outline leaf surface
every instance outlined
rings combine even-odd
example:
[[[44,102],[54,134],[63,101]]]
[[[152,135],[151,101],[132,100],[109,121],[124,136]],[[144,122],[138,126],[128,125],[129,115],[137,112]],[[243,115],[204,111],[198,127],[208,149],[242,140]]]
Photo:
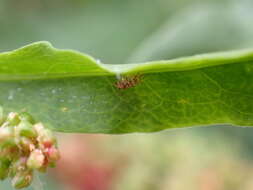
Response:
[[[37,120],[42,121],[55,131],[66,132],[99,133],[108,133],[112,134],[138,132],[148,132],[159,131],[164,129],[221,124],[230,124],[238,126],[253,126],[253,104],[250,100],[253,96],[253,50],[246,50],[200,55],[165,61],[158,61],[136,64],[112,65],[102,63],[89,56],[70,50],[59,50],[54,48],[47,42],[38,42],[13,51],[0,54],[0,104],[8,111],[20,111],[25,110],[33,114]],[[115,83],[120,76],[129,76],[138,74],[142,75],[141,82],[130,88],[122,90],[115,87]]]

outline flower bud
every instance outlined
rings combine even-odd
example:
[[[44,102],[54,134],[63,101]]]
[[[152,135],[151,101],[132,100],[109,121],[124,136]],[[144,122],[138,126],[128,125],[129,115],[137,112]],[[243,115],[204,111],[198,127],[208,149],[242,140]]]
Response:
[[[45,164],[37,170],[40,171],[38,172],[45,173],[47,170],[48,166],[49,165]]]
[[[56,167],[56,163],[54,162],[50,162],[49,165],[49,167],[54,168]]]
[[[8,126],[15,126],[19,124],[20,120],[20,119],[17,113],[13,112],[10,112],[12,113],[8,113],[10,114],[8,115],[6,120],[8,124]]]
[[[32,124],[35,124],[35,120],[34,119],[31,115],[26,112],[22,112],[19,114],[19,119],[20,117],[21,121],[26,121]]]
[[[45,157],[41,150],[37,149],[33,150],[35,151],[32,151],[28,159],[27,163],[27,167],[31,169],[38,169],[43,166],[45,158]]]
[[[4,116],[3,109],[4,108],[0,107],[0,127],[4,121]]]
[[[30,185],[32,181],[33,177],[33,174],[31,170],[27,170],[27,171],[17,173],[13,179],[12,180],[12,186],[17,189],[25,188],[26,187]]]
[[[18,147],[14,146],[10,146],[12,147],[3,147],[5,148],[1,147],[0,155],[0,159],[1,158],[12,160],[16,160],[19,156],[19,151]]]
[[[40,134],[44,129],[44,127],[42,123],[38,123],[34,125],[34,127],[38,134]]]
[[[43,129],[42,131],[41,129],[39,135],[37,139],[39,143],[39,145],[43,148],[48,148],[55,144],[56,142],[56,140],[52,132],[50,131],[52,130],[47,129]]]
[[[47,148],[45,152],[45,154],[46,154],[48,159],[50,162],[54,162],[60,159],[60,155],[59,150],[54,147],[50,147],[52,148]]]
[[[14,133],[12,128],[10,127],[1,127],[0,130],[0,145],[1,143],[2,147],[8,145],[13,145],[13,142],[15,145],[14,138]]]
[[[20,157],[22,158],[17,159],[19,160],[13,161],[12,166],[10,170],[10,176],[12,177],[17,175],[17,173],[21,173],[26,171],[27,169],[26,165],[27,159],[26,157]]]
[[[10,160],[5,158],[1,158],[0,161],[0,180],[3,180],[8,177],[9,169],[11,162]]]
[[[7,127],[1,127],[0,130],[0,142],[2,142],[8,139],[13,137],[13,130],[11,128]]]
[[[37,137],[37,133],[33,127],[33,125],[27,121],[25,120],[24,120],[20,122],[17,127],[18,134],[21,136],[26,136],[24,137],[32,138]]]
[[[32,140],[26,137],[21,137],[20,140],[20,144],[22,148],[23,151],[26,152],[30,152],[34,150],[35,148],[35,146]]]

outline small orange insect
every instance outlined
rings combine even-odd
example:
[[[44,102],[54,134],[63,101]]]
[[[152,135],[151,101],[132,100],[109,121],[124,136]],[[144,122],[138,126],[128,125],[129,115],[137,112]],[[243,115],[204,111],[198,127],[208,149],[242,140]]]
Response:
[[[135,75],[133,76],[123,77],[118,81],[115,83],[115,87],[119,89],[126,89],[131,88],[137,85],[141,82],[142,76],[140,75]]]

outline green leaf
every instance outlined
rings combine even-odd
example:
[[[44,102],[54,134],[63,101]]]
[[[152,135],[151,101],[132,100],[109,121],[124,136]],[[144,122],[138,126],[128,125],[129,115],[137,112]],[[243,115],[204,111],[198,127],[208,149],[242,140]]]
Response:
[[[253,104],[251,100],[253,92],[253,50],[245,50],[230,52],[201,55],[166,61],[159,61],[136,64],[114,65],[103,64],[88,56],[71,50],[60,50],[53,48],[48,42],[38,42],[14,51],[0,54],[0,104],[8,111],[20,111],[25,110],[33,115],[36,119],[45,123],[55,131],[68,132],[101,133],[116,133],[149,132],[172,128],[221,124],[229,124],[243,126],[253,126]],[[115,87],[115,83],[120,75],[134,75],[142,74],[142,81],[131,88],[121,90]]]

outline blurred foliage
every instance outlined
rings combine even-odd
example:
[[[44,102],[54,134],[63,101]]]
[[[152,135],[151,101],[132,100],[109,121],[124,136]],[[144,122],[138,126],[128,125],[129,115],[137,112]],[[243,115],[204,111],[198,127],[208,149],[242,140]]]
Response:
[[[55,47],[75,49],[92,55],[99,58],[105,63],[121,63],[170,58],[195,54],[199,53],[251,47],[253,43],[252,10],[253,4],[252,0],[139,0],[127,0],[121,1],[113,0],[0,0],[0,52],[14,49],[35,41],[44,40],[50,41]],[[102,149],[101,153],[94,154],[94,158],[89,160],[78,159],[89,164],[93,160],[104,160],[108,166],[107,160],[114,162],[112,158],[122,156],[127,158],[126,166],[116,180],[114,188],[119,189],[171,189],[175,190],[188,189],[214,190],[219,189],[237,189],[248,190],[252,189],[252,168],[253,142],[252,138],[253,128],[209,127],[207,128],[178,130],[147,135],[106,136],[108,141],[98,141],[98,138],[87,136],[83,137],[86,148],[91,150],[84,156],[89,157],[92,152]],[[7,185],[0,183],[0,189],[8,190]],[[83,152],[84,146],[80,146],[79,152]],[[94,141],[100,144],[94,146]],[[61,173],[68,172],[61,169]],[[85,140],[90,137],[91,141]],[[107,157],[100,155],[104,153]]]
[[[136,134],[115,136],[107,135],[78,135],[62,134],[59,139],[60,146],[65,148],[62,159],[55,172],[61,181],[67,184],[72,184],[72,190],[86,189],[91,190],[115,190],[119,189],[126,190],[134,189],[143,190],[151,190],[155,189],[164,190],[170,189],[177,190],[183,190],[187,187],[188,190],[230,190],[232,189],[249,190],[253,188],[252,162],[246,158],[245,150],[241,143],[231,141],[225,134],[207,135],[200,135],[197,129],[187,129],[183,130],[175,130],[150,134]],[[212,128],[206,128],[207,132]],[[61,171],[65,171],[64,175]]]
[[[76,49],[102,59],[104,63],[123,63],[133,53],[134,49],[150,35],[160,27],[164,22],[172,17],[184,8],[196,2],[201,2],[201,4],[209,1],[185,0],[173,0],[169,1],[163,0],[142,0],[138,1],[132,0],[119,1],[115,0],[109,0],[105,1],[101,0],[82,0],[69,1],[29,0],[21,1],[17,0],[2,0],[0,7],[0,24],[1,28],[0,33],[0,51],[10,50],[35,41],[44,40],[50,41],[55,47]],[[219,3],[222,1],[214,1]]]

